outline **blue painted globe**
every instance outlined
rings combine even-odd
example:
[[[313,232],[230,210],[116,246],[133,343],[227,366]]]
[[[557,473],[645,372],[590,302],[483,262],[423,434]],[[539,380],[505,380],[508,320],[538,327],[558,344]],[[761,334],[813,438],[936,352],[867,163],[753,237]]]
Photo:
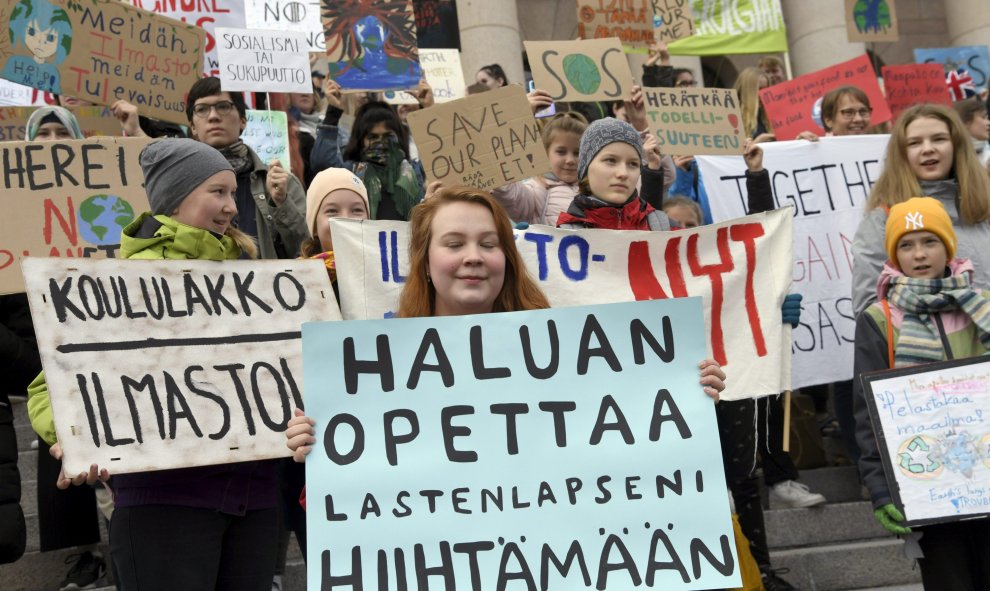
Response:
[[[119,196],[100,194],[87,198],[80,204],[78,214],[78,225],[81,236],[88,242],[98,245],[112,245],[119,244],[122,229],[128,224],[135,219],[134,210],[128,202]]]

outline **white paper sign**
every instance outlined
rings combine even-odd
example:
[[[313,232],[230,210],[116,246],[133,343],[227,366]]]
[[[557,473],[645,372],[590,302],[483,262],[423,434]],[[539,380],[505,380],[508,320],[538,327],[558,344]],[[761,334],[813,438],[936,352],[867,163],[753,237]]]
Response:
[[[247,123],[240,137],[259,157],[266,165],[277,159],[284,166],[288,166],[290,161],[287,115],[284,111],[254,110],[247,110]],[[302,177],[302,171],[291,171],[298,176]]]
[[[309,61],[309,49],[304,33],[297,32],[218,28],[217,33],[218,54],[221,65],[219,77],[222,89],[226,91],[278,92],[309,93],[313,91]]]
[[[452,101],[466,96],[466,86],[461,65],[459,52],[455,49],[430,49],[420,48],[419,53],[420,64],[425,76],[433,91],[434,98],[437,103]],[[391,104],[418,104],[416,98],[410,93],[403,91],[385,91],[383,94],[385,101]]]
[[[790,285],[791,253],[791,210],[781,210],[694,229],[672,232],[596,230],[564,230],[537,225],[516,232],[516,242],[528,270],[555,307],[692,296],[703,296],[710,355],[721,363],[728,377],[722,397],[728,400],[775,394],[790,388],[790,328],[782,326],[781,305]],[[403,222],[336,220],[331,221],[343,318],[349,319],[387,318],[396,312],[398,299],[407,273],[408,224]]]
[[[309,51],[318,51],[322,53],[326,52],[325,39],[320,14],[320,0],[246,0],[246,26],[250,29],[289,31],[301,32],[305,34]]]
[[[36,105],[41,106],[45,105],[44,97],[45,93],[34,88],[18,84],[4,79],[0,79],[0,105],[5,106],[31,106]],[[14,138],[3,138],[5,140]]]
[[[63,464],[67,473],[85,472],[93,462],[115,474],[289,456],[283,432],[294,408],[302,404],[302,322],[340,319],[324,263],[310,260],[252,261],[166,261],[26,258],[22,266],[59,440],[64,451]]]
[[[794,230],[793,292],[803,294],[801,324],[792,331],[794,360],[793,386],[797,388],[852,379],[855,319],[851,301],[852,242],[871,188],[882,172],[884,155],[889,135],[823,138],[813,144],[802,140],[761,144],[764,151],[764,166],[769,172],[777,206],[795,207]],[[697,156],[708,197],[713,217],[717,222],[745,215],[747,199],[744,159],[740,156]]]

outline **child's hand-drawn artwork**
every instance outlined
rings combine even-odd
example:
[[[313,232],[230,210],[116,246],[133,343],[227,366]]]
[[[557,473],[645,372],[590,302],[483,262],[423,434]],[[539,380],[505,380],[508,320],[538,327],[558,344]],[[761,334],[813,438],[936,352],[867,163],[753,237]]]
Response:
[[[345,89],[377,91],[415,88],[419,82],[421,73],[418,57],[414,14],[410,0],[375,1],[369,0],[322,0],[321,12],[325,34],[330,76]]]
[[[58,67],[66,58],[71,50],[72,42],[72,25],[66,12],[47,0],[21,0],[13,9],[10,15],[8,30],[11,43],[15,51],[28,51],[31,55],[12,55],[7,61],[3,71],[2,77],[17,83],[58,94],[62,93],[60,78]]]

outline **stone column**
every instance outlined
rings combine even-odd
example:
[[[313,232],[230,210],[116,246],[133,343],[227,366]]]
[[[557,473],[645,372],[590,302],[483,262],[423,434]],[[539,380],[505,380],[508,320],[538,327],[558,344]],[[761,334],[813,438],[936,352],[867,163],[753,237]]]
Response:
[[[456,0],[461,44],[461,61],[467,85],[474,84],[474,76],[481,66],[497,62],[502,66],[510,82],[519,84],[524,82],[522,60],[522,37],[519,25],[515,0]]]
[[[990,11],[985,0],[943,0],[949,38],[949,45],[959,46],[972,45],[985,45],[990,37]]]
[[[841,62],[860,56],[866,51],[865,44],[860,42],[852,43],[848,41],[844,16],[844,0],[782,0],[784,19],[787,30],[792,72],[795,77]],[[980,0],[973,0],[963,4],[976,4]]]

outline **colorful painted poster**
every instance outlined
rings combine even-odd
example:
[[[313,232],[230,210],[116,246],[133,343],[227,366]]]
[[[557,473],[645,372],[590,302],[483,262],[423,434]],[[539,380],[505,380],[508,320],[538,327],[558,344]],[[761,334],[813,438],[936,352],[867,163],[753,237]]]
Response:
[[[160,260],[76,260],[33,258],[24,261],[25,282],[66,473],[79,474],[95,464],[116,474],[287,457],[284,432],[294,408],[302,408],[302,348],[300,326],[306,322],[340,319],[323,262],[311,260],[256,261]]]
[[[0,76],[13,82],[57,94],[65,94],[108,106],[122,99],[138,106],[143,115],[180,124],[187,123],[185,112],[185,95],[199,77],[202,66],[204,33],[201,29],[150,13],[114,0],[94,0],[84,3],[67,3],[63,8],[49,0],[3,0],[0,4],[0,23],[6,23],[9,35],[0,35]]]
[[[822,137],[818,142],[796,141],[763,143],[764,167],[769,171],[776,207],[788,207],[793,217],[793,261],[785,262],[793,281],[790,290],[803,296],[800,325],[789,333],[793,355],[793,387],[797,388],[852,379],[855,320],[850,294],[852,290],[852,241],[870,191],[882,172],[888,135]],[[717,221],[733,220],[747,214],[746,164],[741,156],[699,156],[697,160],[708,194],[713,218]]]
[[[427,49],[419,48],[419,55],[420,63],[426,80],[431,86],[435,102],[444,103],[466,97],[466,86],[458,50],[454,49]],[[418,104],[417,97],[405,91],[384,91],[383,96],[385,101],[391,104]]]
[[[780,0],[691,0],[691,10],[695,20],[695,35],[669,44],[669,51],[673,55],[722,56],[722,55],[781,53],[788,51],[787,37]]]
[[[886,475],[895,504],[902,509],[906,525],[911,527],[990,515],[990,429],[986,426],[990,412],[990,364],[984,356],[969,359],[918,365],[912,367],[863,375],[862,382]]]
[[[654,40],[654,13],[652,0],[577,0],[578,28],[578,38],[587,40],[596,39],[618,38],[627,51],[645,52],[648,44]]]
[[[760,90],[760,98],[777,139],[782,141],[794,139],[801,131],[810,131],[823,136],[825,131],[821,121],[821,98],[833,88],[849,85],[858,87],[867,94],[872,108],[871,125],[876,125],[891,119],[891,113],[868,55],[864,55]]]
[[[419,588],[480,589],[482,580],[492,588],[545,589],[629,589],[641,586],[665,590],[731,588],[740,584],[714,407],[698,386],[698,361],[706,355],[700,297],[484,315],[305,324],[303,328],[304,380],[308,415],[316,420],[317,441],[307,459],[308,588],[397,589],[414,580]]]
[[[554,102],[615,101],[630,96],[632,88],[632,77],[627,59],[617,38],[570,41],[523,41],[536,87],[549,92]]]
[[[202,28],[206,33],[206,41],[203,73],[209,76],[218,76],[220,65],[216,52],[215,27],[245,28],[245,3],[241,1],[202,0],[198,1],[190,0],[129,0],[134,6]],[[299,0],[294,0],[283,4],[296,4]]]
[[[414,138],[428,182],[443,181],[447,186],[467,185],[486,190],[542,174],[550,170],[550,164],[541,137],[539,125],[534,117],[524,90],[515,84],[426,109],[412,112],[407,117],[408,124]]]
[[[963,70],[972,78],[972,84],[977,88],[986,88],[990,74],[990,48],[986,45],[979,45],[975,46],[963,46],[943,48],[920,48],[913,50],[916,63],[937,63],[942,64],[946,77],[952,72]]]
[[[457,8],[455,0],[412,0],[415,14],[417,35],[417,44],[420,49],[461,49]]]
[[[96,138],[92,139],[33,143],[27,142],[5,142],[0,145],[0,162],[4,163],[0,183],[0,207],[6,214],[0,217],[0,294],[24,291],[21,262],[26,257],[114,258],[118,253],[121,230],[149,207],[143,185],[143,173],[138,160],[140,152],[151,140],[145,138]]]
[[[304,33],[299,32],[217,28],[218,54],[221,61],[220,81],[222,89],[226,91],[313,93],[309,55]]]
[[[694,19],[689,0],[651,0],[654,17],[655,37],[657,41],[669,43],[693,35],[695,31]]]
[[[702,88],[676,89],[652,88],[643,88],[643,96],[650,128],[658,139],[662,153],[672,155],[729,154],[741,154],[745,136],[742,132],[740,111],[736,91],[732,89]]]
[[[289,137],[287,115],[284,111],[254,110],[247,110],[247,123],[240,136],[243,142],[251,148],[258,155],[262,162],[267,164],[277,159],[283,166],[288,166],[291,161],[289,155]],[[292,171],[292,173],[302,179],[302,171]]]
[[[320,13],[320,0],[246,0],[245,7],[246,27],[250,29],[265,30],[274,30],[300,33],[304,35],[308,51],[317,51],[325,54],[325,41]]]
[[[728,376],[722,398],[730,400],[775,394],[790,388],[790,326],[782,326],[780,308],[791,282],[791,211],[784,210],[737,219],[720,224],[673,232],[565,230],[539,225],[516,231],[516,242],[527,268],[554,307],[698,296],[704,297],[705,323],[710,356],[722,365]],[[393,316],[408,269],[408,224],[404,222],[364,222],[331,220],[343,316],[347,319],[378,319]]]
[[[898,40],[898,24],[894,0],[844,0],[845,15],[848,41],[853,42],[893,42]]]
[[[942,65],[933,63],[924,64],[908,64],[882,67],[882,72],[884,83],[884,91],[894,119],[896,120],[904,109],[919,103],[936,103],[952,106],[952,99],[946,86]]]
[[[321,12],[324,29],[330,76],[346,90],[378,91],[383,90],[402,90],[416,88],[422,75],[417,53],[415,20],[411,0],[321,0]]]

